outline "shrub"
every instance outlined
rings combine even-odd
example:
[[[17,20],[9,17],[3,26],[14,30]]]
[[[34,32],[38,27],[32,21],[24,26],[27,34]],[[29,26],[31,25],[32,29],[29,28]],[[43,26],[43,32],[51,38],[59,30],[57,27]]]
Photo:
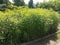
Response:
[[[11,45],[15,45],[21,43],[19,42],[24,42],[33,40],[38,38],[42,38],[44,36],[48,34],[50,34],[57,31],[57,27],[59,20],[59,14],[56,12],[52,10],[42,9],[30,9],[26,8],[28,9],[24,8],[23,9],[17,10],[12,10],[14,11],[9,10],[5,10],[5,12],[0,12],[0,35],[1,33],[0,37],[3,37],[2,39],[4,39],[3,44],[4,42],[4,45],[10,44]],[[46,14],[46,12],[47,12],[47,13]],[[3,36],[1,36],[1,35],[2,35]]]
[[[22,22],[21,20],[19,24],[18,25],[20,26],[18,26],[22,32],[23,38],[22,37],[23,41],[26,40],[27,41],[35,39],[39,37],[42,37],[46,35],[46,34],[50,34],[56,32],[57,31],[58,19],[58,14],[53,11],[49,10],[51,11],[43,9],[42,9],[30,9],[29,11],[28,9],[23,19],[22,18]],[[46,14],[46,12],[47,12],[47,13]]]
[[[38,4],[37,3],[37,7],[42,8],[50,9],[51,8],[55,11],[60,11],[60,1],[47,1],[49,2],[45,2]]]

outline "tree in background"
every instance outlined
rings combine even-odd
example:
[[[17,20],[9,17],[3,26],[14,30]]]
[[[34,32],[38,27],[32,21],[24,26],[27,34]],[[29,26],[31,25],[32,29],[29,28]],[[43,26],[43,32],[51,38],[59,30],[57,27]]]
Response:
[[[0,0],[0,8],[4,7],[2,8],[4,8],[8,6],[9,0]]]
[[[4,0],[4,4],[6,4],[8,6],[10,3],[10,1],[8,0]]]
[[[28,8],[33,8],[34,7],[33,4],[33,0],[30,0],[28,6],[30,7]]]
[[[0,0],[0,4],[4,3],[3,2],[3,0]]]
[[[36,3],[36,9],[39,5],[39,2]]]
[[[14,5],[19,6],[24,6],[25,4],[24,0],[14,0]]]
[[[60,11],[60,1],[56,0],[52,1],[51,0],[47,2],[44,2],[37,4],[37,7],[40,8],[52,9],[56,11]]]
[[[10,1],[8,0],[0,0],[0,4],[6,4],[8,6],[10,3]]]
[[[11,7],[12,3],[8,0],[0,0],[0,11],[5,11],[5,9],[9,8],[7,9],[11,9],[12,5]]]

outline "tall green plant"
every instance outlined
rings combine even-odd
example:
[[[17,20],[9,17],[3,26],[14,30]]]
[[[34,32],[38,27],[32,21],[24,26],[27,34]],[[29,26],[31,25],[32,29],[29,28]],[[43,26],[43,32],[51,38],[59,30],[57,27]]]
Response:
[[[50,34],[57,31],[57,27],[59,22],[59,14],[56,12],[52,10],[42,9],[35,9],[23,8],[19,7],[21,8],[17,9],[10,11],[12,10],[7,10],[4,12],[0,12],[0,43],[2,38],[3,41],[4,39],[3,44],[6,45],[17,45],[21,43],[33,40],[39,38],[43,38],[41,37],[48,35],[46,34]],[[49,13],[46,13],[47,12]]]

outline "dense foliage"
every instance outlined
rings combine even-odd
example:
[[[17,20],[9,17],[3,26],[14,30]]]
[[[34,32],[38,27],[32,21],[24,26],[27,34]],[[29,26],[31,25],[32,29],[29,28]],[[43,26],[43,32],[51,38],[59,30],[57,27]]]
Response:
[[[4,3],[3,2],[3,0],[0,0],[0,4]]]
[[[4,4],[8,5],[10,3],[9,0],[0,0],[0,4]]]
[[[11,11],[12,10],[7,10],[3,12],[0,12],[0,44],[1,42],[5,45],[9,45],[7,44],[11,45],[15,45],[21,43],[19,42],[23,42],[30,41],[36,39],[40,37],[40,38],[44,36],[57,31],[57,27],[59,20],[58,21],[59,17],[59,14],[56,12],[52,10],[40,9],[30,9],[26,8],[28,9],[25,8],[21,9],[23,8],[19,8],[19,9]],[[46,14],[46,12],[47,12],[47,13]],[[3,40],[3,41],[2,42],[2,40]]]
[[[33,4],[33,0],[30,0],[28,6],[29,8],[33,8],[34,7]]]
[[[0,4],[7,4],[0,7],[0,45],[17,45],[21,43],[30,41],[35,39],[44,37],[44,36],[48,35],[57,31],[57,27],[59,22],[60,16],[58,13],[59,12],[55,12],[55,11],[59,11],[60,11],[60,1],[49,1],[51,2],[47,1],[49,2],[44,2],[39,4],[38,2],[36,6],[38,7],[35,9],[30,9],[30,8],[34,8],[35,5],[33,4],[33,0],[30,0],[28,6],[25,6],[24,0],[14,0],[14,5],[13,5],[8,1],[10,0],[7,0],[3,2],[3,0],[0,0]],[[53,10],[48,10],[49,9],[53,9]],[[52,11],[54,10],[56,10],[54,11]],[[14,6],[15,5],[17,6]],[[28,7],[29,6],[29,9]],[[47,9],[44,9],[45,8]]]
[[[60,11],[60,1],[47,1],[49,2],[45,2],[38,4],[37,3],[37,7],[42,8],[50,9],[51,8],[56,11]]]
[[[24,0],[14,0],[14,5],[19,6],[24,6],[25,4]]]

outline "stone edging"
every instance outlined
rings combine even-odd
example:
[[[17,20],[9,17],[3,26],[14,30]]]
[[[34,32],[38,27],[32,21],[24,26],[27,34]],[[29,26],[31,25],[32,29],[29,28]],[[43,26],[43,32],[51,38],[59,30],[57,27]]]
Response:
[[[58,31],[54,33],[49,35],[42,38],[37,39],[26,43],[20,44],[23,45],[27,45],[38,41],[48,38],[53,35],[56,34],[60,33],[60,31]]]

